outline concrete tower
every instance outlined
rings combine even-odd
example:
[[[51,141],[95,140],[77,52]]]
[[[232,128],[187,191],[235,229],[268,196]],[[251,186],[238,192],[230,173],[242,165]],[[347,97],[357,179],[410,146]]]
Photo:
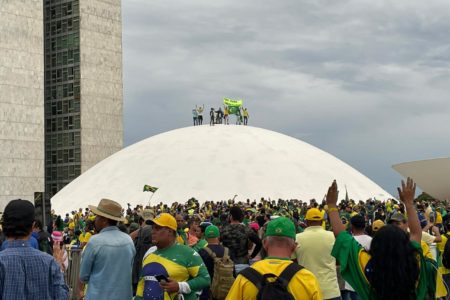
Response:
[[[82,173],[98,162],[121,149],[123,144],[122,97],[122,55],[121,32],[121,0],[74,0],[68,1],[44,0],[45,70],[45,190],[47,199],[51,198],[58,191]]]
[[[16,198],[34,200],[35,193],[44,192],[46,201],[63,187],[92,166],[122,148],[123,136],[121,13],[121,0],[0,0],[0,213],[9,200]]]
[[[0,212],[10,199],[19,198],[33,200],[35,192],[42,192],[44,188],[44,94],[43,17],[43,2],[26,0],[0,0]]]

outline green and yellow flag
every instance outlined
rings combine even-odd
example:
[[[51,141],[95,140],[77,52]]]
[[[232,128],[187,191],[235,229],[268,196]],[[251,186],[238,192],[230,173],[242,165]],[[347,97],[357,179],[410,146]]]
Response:
[[[222,99],[224,100],[224,104],[227,106],[232,107],[241,107],[243,104],[243,100],[235,100],[227,98]]]
[[[150,192],[155,193],[158,189],[159,188],[148,185],[144,185],[143,190],[143,192]]]

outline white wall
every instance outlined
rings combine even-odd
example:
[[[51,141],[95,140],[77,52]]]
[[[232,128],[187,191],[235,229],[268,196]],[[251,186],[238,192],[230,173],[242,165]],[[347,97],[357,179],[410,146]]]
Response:
[[[0,0],[0,210],[1,212],[8,201],[17,198],[32,200],[34,191],[44,191],[44,106],[43,81],[43,0]]]
[[[80,31],[81,113],[82,173],[100,161],[121,149],[123,145],[123,95],[122,72],[122,37],[121,0],[92,0],[88,1],[80,1]]]

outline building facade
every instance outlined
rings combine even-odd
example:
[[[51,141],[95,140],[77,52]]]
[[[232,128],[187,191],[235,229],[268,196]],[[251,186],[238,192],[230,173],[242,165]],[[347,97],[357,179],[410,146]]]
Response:
[[[1,212],[6,202],[17,197],[33,200],[35,192],[43,192],[47,201],[62,188],[93,165],[121,149],[123,145],[123,128],[121,14],[121,0],[0,0],[0,202]]]
[[[45,70],[45,189],[46,199],[50,199],[57,192],[90,167],[122,148],[123,143],[122,102],[122,56],[121,33],[121,0],[44,0]]]
[[[33,200],[35,192],[44,191],[44,75],[43,36],[43,1],[7,0],[0,0],[0,213],[9,200],[19,198]]]

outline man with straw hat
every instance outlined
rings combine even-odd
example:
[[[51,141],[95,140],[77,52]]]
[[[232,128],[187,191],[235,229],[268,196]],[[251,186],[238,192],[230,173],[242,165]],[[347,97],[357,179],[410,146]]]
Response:
[[[97,234],[91,237],[83,251],[80,269],[80,280],[88,285],[86,296],[87,299],[97,299],[120,300],[132,298],[132,290],[131,277],[133,260],[135,253],[135,248],[131,238],[126,234],[120,231],[117,226],[119,221],[122,222],[126,220],[122,215],[122,208],[120,204],[114,201],[107,199],[102,199],[97,207],[89,204],[89,209],[96,215],[94,225]]]

